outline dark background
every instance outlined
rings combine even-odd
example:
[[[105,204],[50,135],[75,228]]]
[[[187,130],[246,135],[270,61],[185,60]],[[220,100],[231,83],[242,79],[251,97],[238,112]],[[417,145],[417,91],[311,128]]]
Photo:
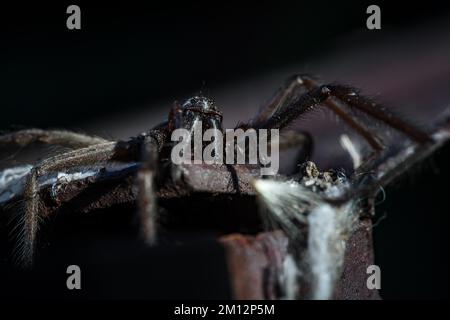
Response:
[[[377,93],[378,88],[384,88],[390,101],[412,106],[410,112],[424,117],[416,120],[421,123],[435,120],[437,112],[427,112],[450,105],[448,57],[442,61],[426,56],[450,41],[447,23],[450,19],[449,5],[438,2],[374,2],[382,8],[382,30],[370,31],[365,28],[367,6],[373,2],[328,1],[260,2],[254,4],[241,2],[178,3],[160,4],[132,2],[95,4],[78,1],[82,12],[82,30],[69,32],[66,27],[66,7],[72,3],[3,5],[0,10],[0,129],[8,130],[17,127],[66,127],[121,137],[151,126],[163,117],[172,100],[185,97],[200,90],[219,96],[240,95],[245,88],[261,103],[271,95],[264,86],[252,88],[251,79],[264,79],[275,75],[269,86],[288,75],[283,71],[304,72],[295,67],[300,65],[313,74],[316,65],[324,77],[347,78],[354,83],[363,78],[361,86]],[[382,298],[449,298],[448,228],[449,220],[446,205],[449,150],[429,161],[404,181],[387,190],[387,200],[378,207],[378,216],[388,215],[375,229],[376,262],[382,267]],[[388,90],[386,85],[401,77],[402,73],[412,80],[427,76],[427,85],[420,81],[415,89]],[[230,117],[235,121],[254,113],[236,104],[230,108]],[[365,73],[365,78],[354,76],[368,58],[379,79]],[[141,119],[134,129],[132,122],[121,123],[130,113]],[[395,52],[389,63],[378,56],[377,45],[381,54]],[[369,48],[365,53],[358,55],[344,49],[356,45],[356,52]],[[407,60],[409,64],[397,70],[390,67]],[[420,70],[436,70],[432,77]],[[403,33],[408,44],[402,47]],[[422,54],[419,58],[414,57],[416,51]],[[335,67],[327,74],[327,66]],[[424,38],[431,40],[421,44]]]
[[[0,126],[4,128],[13,125],[58,126],[83,124],[91,119],[125,111],[134,106],[141,106],[150,101],[169,96],[173,99],[198,91],[204,84],[218,86],[254,75],[258,76],[285,66],[326,56],[341,46],[340,36],[353,32],[363,32],[366,41],[375,41],[397,29],[407,29],[424,21],[446,19],[449,7],[441,3],[398,2],[394,5],[383,4],[382,17],[383,31],[368,32],[365,27],[367,6],[372,2],[360,1],[307,1],[283,2],[261,1],[257,3],[233,2],[200,2],[162,4],[139,2],[91,4],[87,2],[77,2],[82,8],[82,30],[70,32],[66,27],[66,8],[70,2],[55,4],[34,3],[2,6],[0,24],[2,68],[0,82],[2,90],[2,111],[7,115],[1,118]]]

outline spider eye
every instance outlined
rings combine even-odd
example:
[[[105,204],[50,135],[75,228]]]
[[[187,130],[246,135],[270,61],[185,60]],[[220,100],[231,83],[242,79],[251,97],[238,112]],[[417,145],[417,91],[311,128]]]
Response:
[[[218,111],[218,110],[213,100],[203,96],[196,96],[189,99],[183,104],[183,108],[186,109],[204,111]]]

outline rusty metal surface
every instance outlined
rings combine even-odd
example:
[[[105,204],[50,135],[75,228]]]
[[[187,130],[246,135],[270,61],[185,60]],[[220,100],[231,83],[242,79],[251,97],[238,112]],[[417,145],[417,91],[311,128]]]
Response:
[[[233,295],[235,299],[277,299],[277,274],[287,253],[289,242],[287,237],[281,231],[261,232],[256,235],[247,235],[239,233],[233,233],[220,237],[219,241],[225,249]],[[136,166],[112,174],[105,171],[95,177],[89,177],[70,184],[64,185],[56,196],[52,194],[52,186],[45,186],[41,191],[44,201],[43,212],[48,215],[62,208],[67,208],[71,211],[90,212],[123,203],[134,203],[135,195],[133,185]],[[225,166],[188,165],[188,166],[172,166],[167,169],[165,180],[158,192],[158,197],[162,200],[170,201],[178,197],[188,197],[192,194],[208,193],[213,198],[221,194],[231,194],[230,202],[236,194],[232,181],[230,170]],[[334,298],[339,299],[379,299],[378,293],[367,289],[366,284],[367,275],[366,268],[373,262],[372,232],[370,219],[361,220],[359,225],[349,239],[345,256],[345,261],[342,276],[336,286]],[[248,201],[254,202],[254,192],[251,182],[259,172],[249,168],[235,166],[239,184],[239,196],[249,196]]]
[[[222,237],[220,241],[226,249],[228,265],[234,299],[278,299],[276,292],[277,286],[277,274],[287,253],[288,239],[281,231],[259,233],[255,236],[248,236],[240,234],[234,234]],[[341,300],[376,300],[380,299],[378,291],[368,289],[366,284],[367,276],[366,270],[368,266],[373,264],[372,225],[370,219],[362,219],[348,240],[342,274],[335,288],[334,299]]]
[[[40,193],[44,202],[42,209],[44,215],[48,215],[73,200],[77,200],[73,210],[84,212],[111,207],[112,205],[124,203],[132,203],[135,199],[135,193],[133,189],[134,177],[138,166],[131,166],[126,168],[115,171],[101,169],[98,174],[66,184],[62,184],[60,189],[55,195],[51,185],[41,186]],[[166,172],[162,173],[161,187],[157,191],[157,197],[165,199],[174,198],[200,192],[207,192],[213,194],[237,193],[231,177],[233,173],[224,165],[202,165],[182,165],[178,166],[172,165],[166,167]],[[239,187],[238,193],[242,195],[255,195],[251,182],[259,173],[259,169],[236,165],[232,167],[236,174]],[[7,202],[11,203],[21,199],[21,195],[19,194]]]
[[[232,234],[223,237],[219,240],[225,248],[227,257],[233,295],[234,299],[276,299],[277,270],[280,270],[283,260],[287,254],[288,241],[287,237],[280,231],[261,233],[255,236],[248,236],[240,234]]]
[[[374,257],[372,233],[372,223],[370,219],[367,218],[360,220],[359,224],[350,237],[347,242],[342,274],[340,279],[336,284],[334,296],[335,299],[356,300],[376,300],[380,299],[379,292],[375,289],[371,290],[367,288],[366,282],[368,277],[367,272],[367,267],[374,264]]]

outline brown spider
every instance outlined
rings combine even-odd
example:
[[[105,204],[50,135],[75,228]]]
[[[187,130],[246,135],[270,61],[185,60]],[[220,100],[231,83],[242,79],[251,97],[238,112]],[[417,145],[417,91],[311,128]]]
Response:
[[[73,148],[73,150],[44,159],[34,165],[27,176],[24,189],[23,236],[19,245],[23,251],[23,266],[28,267],[32,266],[36,248],[36,240],[40,215],[40,202],[38,178],[50,172],[63,172],[74,167],[95,165],[111,161],[136,162],[140,164],[136,177],[138,197],[140,232],[144,240],[151,246],[157,240],[155,178],[159,174],[161,163],[170,161],[171,133],[178,128],[192,129],[195,121],[202,120],[204,130],[211,128],[218,128],[222,130],[222,114],[212,101],[202,96],[196,96],[181,104],[175,103],[170,112],[167,120],[148,131],[126,141],[110,141],[105,139],[67,131],[30,129],[13,132],[0,136],[0,145],[27,145],[36,141],[52,145],[60,145]],[[253,119],[245,123],[238,124],[236,128],[273,129],[283,129],[305,113],[319,106],[324,106],[334,113],[369,144],[373,151],[356,170],[352,178],[356,187],[343,196],[328,200],[334,203],[345,201],[353,196],[372,197],[377,186],[386,182],[405,168],[408,164],[413,163],[431,151],[427,146],[433,145],[434,138],[430,135],[392,114],[389,110],[358,94],[356,90],[350,87],[337,84],[321,85],[308,76],[296,75],[287,80],[270,101]],[[344,104],[351,110],[356,110],[403,133],[412,141],[422,147],[426,152],[415,152],[412,157],[404,157],[386,167],[386,158],[381,156],[385,147],[381,139],[357,119],[354,113],[347,112],[340,104]],[[311,143],[309,134],[298,132],[295,139],[289,138],[307,149]],[[375,183],[362,183],[362,177],[358,173],[369,171],[391,173],[375,175]],[[234,178],[238,178],[234,172],[233,165],[227,165]],[[238,183],[234,190],[238,193]]]

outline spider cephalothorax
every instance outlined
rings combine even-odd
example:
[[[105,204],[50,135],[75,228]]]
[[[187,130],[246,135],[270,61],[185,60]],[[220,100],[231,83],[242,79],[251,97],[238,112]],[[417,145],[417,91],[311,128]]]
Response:
[[[176,102],[169,117],[169,128],[173,130],[176,129],[181,128],[194,131],[193,130],[196,124],[202,123],[203,131],[212,128],[222,130],[222,114],[217,107],[212,99],[202,96],[196,96],[186,100],[181,106]]]
[[[137,202],[139,207],[138,215],[142,237],[150,246],[157,241],[157,199],[155,192],[157,188],[156,179],[162,172],[161,167],[171,163],[170,153],[173,143],[171,136],[175,129],[185,129],[192,133],[198,124],[202,124],[202,130],[215,129],[222,130],[222,114],[211,100],[200,95],[187,100],[183,104],[175,103],[169,113],[168,119],[147,132],[127,141],[113,141],[68,131],[31,129],[14,132],[0,136],[0,145],[25,145],[37,141],[70,147],[72,150],[42,160],[31,167],[26,176],[23,198],[24,206],[19,247],[21,252],[23,266],[31,266],[36,252],[36,240],[40,218],[40,178],[50,172],[67,172],[70,168],[99,165],[111,162],[138,163],[138,167],[135,182],[138,191]],[[322,197],[324,201],[332,205],[339,205],[355,197],[363,198],[372,197],[380,185],[390,182],[390,173],[395,172],[394,176],[407,166],[417,161],[435,147],[435,138],[392,114],[389,110],[358,94],[355,89],[337,84],[319,85],[310,77],[297,75],[290,78],[274,96],[272,100],[251,120],[238,124],[235,129],[276,129],[283,130],[301,115],[319,106],[323,106],[330,110],[352,129],[361,136],[372,150],[370,154],[362,155],[362,163],[348,179],[351,188],[347,191]],[[405,135],[413,145],[417,145],[418,152],[406,154],[401,158],[387,158],[383,152],[385,146],[381,138],[359,121],[356,113],[346,112],[347,109],[363,113],[374,120],[385,124]],[[304,158],[310,158],[311,135],[303,132],[292,131],[280,143],[280,147],[296,145],[303,150]],[[340,178],[327,172],[317,183],[325,188],[327,184],[332,184]],[[234,192],[239,192],[239,177],[233,165],[226,164],[227,169],[232,173]],[[371,183],[366,183],[361,172],[373,172]],[[310,180],[314,179],[314,172],[310,172]]]

